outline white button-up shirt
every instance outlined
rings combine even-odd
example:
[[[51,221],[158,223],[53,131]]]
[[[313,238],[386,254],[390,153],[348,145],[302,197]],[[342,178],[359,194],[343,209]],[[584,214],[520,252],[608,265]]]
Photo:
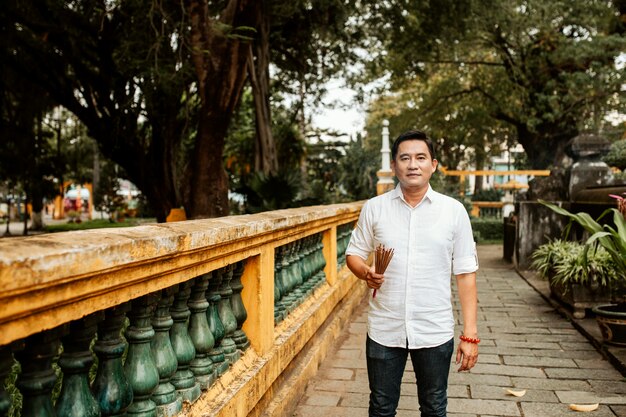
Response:
[[[364,205],[346,251],[346,255],[356,255],[365,260],[373,253],[377,245],[381,244],[394,249],[394,255],[385,273],[385,281],[377,291],[375,299],[370,295],[368,322],[368,336],[378,343],[390,347],[408,347],[412,349],[439,346],[454,337],[454,323],[451,299],[451,274],[455,275],[474,272],[478,269],[478,261],[469,217],[463,205],[455,199],[436,192],[430,187],[422,200],[415,208],[406,203],[399,184],[394,190],[371,199]]]

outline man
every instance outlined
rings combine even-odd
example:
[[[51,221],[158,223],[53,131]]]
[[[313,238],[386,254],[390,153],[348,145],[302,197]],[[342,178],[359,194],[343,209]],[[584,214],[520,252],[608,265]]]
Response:
[[[451,274],[455,274],[463,318],[463,330],[456,354],[456,363],[460,364],[459,371],[469,370],[475,365],[478,355],[476,273],[478,264],[469,216],[460,202],[434,191],[430,186],[429,181],[437,166],[433,143],[424,132],[410,131],[398,136],[392,147],[392,169],[399,183],[394,190],[371,199],[364,205],[347,250],[347,265],[357,277],[366,281],[371,291],[369,306],[366,351],[370,394],[369,417],[395,416],[400,394],[401,381],[407,358],[411,357],[418,389],[418,398],[422,417],[446,416],[448,374],[454,346],[454,322],[451,301]],[[370,266],[365,262],[379,244],[394,249],[394,255],[384,274],[375,274],[375,266]]]

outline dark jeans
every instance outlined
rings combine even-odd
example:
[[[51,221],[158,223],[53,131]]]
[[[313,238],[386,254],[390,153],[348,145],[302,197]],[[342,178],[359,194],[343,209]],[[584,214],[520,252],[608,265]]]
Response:
[[[400,394],[402,377],[409,353],[413,365],[418,391],[418,397],[421,417],[446,417],[448,376],[454,345],[453,339],[437,347],[411,350],[407,348],[386,347],[371,340],[368,335],[366,345],[367,366],[370,390],[369,417],[380,417],[395,416]]]

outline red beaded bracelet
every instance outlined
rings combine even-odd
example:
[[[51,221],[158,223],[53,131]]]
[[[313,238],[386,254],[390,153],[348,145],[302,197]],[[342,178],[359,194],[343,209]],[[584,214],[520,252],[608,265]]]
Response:
[[[474,344],[478,344],[480,343],[480,339],[478,338],[472,338],[462,335],[460,335],[460,340],[470,343]]]

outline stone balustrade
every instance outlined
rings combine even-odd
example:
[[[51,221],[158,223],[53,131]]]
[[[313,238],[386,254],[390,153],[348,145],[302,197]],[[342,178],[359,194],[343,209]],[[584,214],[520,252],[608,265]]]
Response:
[[[0,401],[0,417],[19,412],[23,417],[46,416],[157,416],[194,415],[236,416],[281,414],[271,398],[291,376],[288,372],[305,349],[316,340],[328,340],[329,317],[366,292],[363,286],[344,269],[346,245],[361,207],[361,202],[266,212],[261,214],[141,226],[132,228],[91,230],[0,240]]]

